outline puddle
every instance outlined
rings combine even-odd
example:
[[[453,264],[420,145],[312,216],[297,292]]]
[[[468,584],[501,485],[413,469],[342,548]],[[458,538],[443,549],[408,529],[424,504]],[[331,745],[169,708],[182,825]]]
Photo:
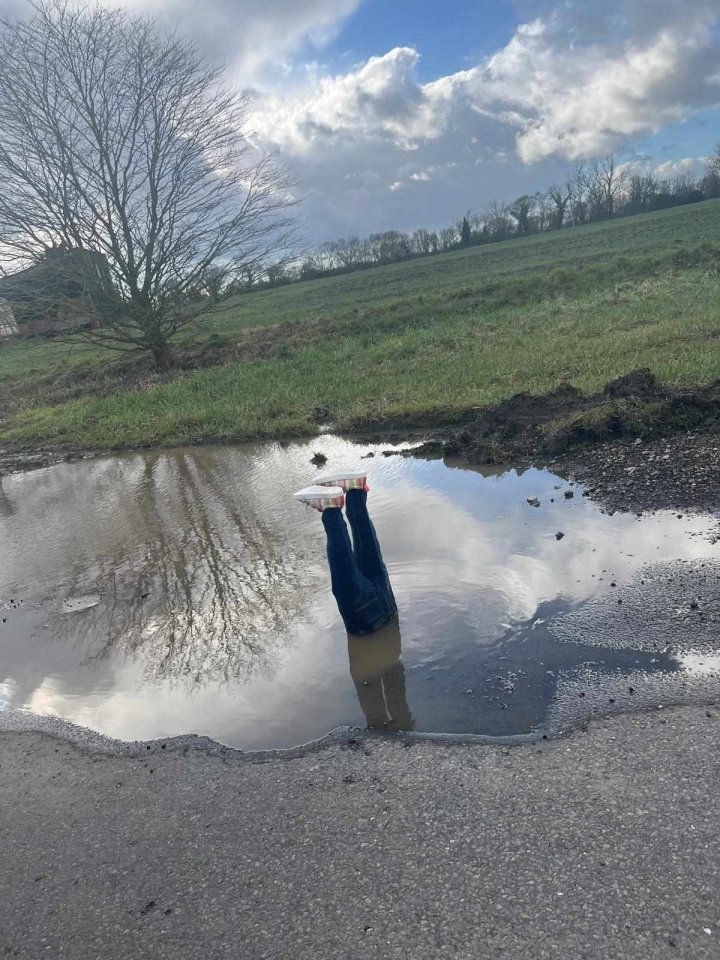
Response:
[[[324,436],[307,445],[207,448],[134,454],[69,464],[0,479],[0,704],[64,718],[125,740],[198,733],[246,750],[290,746],[322,736],[337,725],[380,726],[421,731],[514,735],[536,731],[553,735],[599,712],[716,696],[719,640],[714,651],[713,591],[720,580],[714,564],[720,548],[707,540],[708,517],[606,515],[574,489],[545,471],[462,470],[439,462],[380,456],[381,449]],[[372,490],[369,500],[401,616],[382,636],[348,640],[330,592],[320,517],[290,497],[316,473],[309,459],[319,449],[333,466],[375,452],[367,461]],[[665,586],[674,569],[686,570],[676,597]],[[662,604],[675,606],[678,630],[671,629]],[[704,615],[705,639],[695,650],[692,640]],[[664,570],[655,592],[645,593],[655,570]],[[703,585],[687,584],[702,570]]]

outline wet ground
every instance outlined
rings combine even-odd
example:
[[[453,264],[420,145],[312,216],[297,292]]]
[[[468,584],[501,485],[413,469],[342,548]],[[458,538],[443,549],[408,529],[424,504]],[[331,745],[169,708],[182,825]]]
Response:
[[[711,433],[690,431],[650,440],[637,439],[630,441],[590,446],[549,461],[550,468],[576,479],[592,491],[593,499],[603,504],[607,509],[640,512],[654,511],[658,508],[717,512],[720,506],[720,433],[716,427]]]
[[[712,517],[664,512],[646,516],[604,512],[582,492],[546,471],[459,468],[441,462],[381,456],[382,449],[326,436],[309,444],[160,451],[64,464],[0,479],[0,530],[5,546],[0,562],[0,701],[5,707],[61,716],[119,739],[147,739],[195,732],[244,749],[292,746],[321,736],[339,725],[490,735],[555,734],[581,724],[590,716],[639,706],[713,700],[717,697],[719,584]],[[366,456],[372,490],[369,500],[400,609],[400,624],[372,640],[347,638],[329,589],[319,515],[292,502],[291,492],[313,479],[310,457],[319,450],[332,466]]]

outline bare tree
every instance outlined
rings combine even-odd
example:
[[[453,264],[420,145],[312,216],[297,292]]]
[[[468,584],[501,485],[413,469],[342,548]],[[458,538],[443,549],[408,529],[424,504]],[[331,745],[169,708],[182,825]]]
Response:
[[[703,199],[712,198],[712,186],[705,178],[700,184],[690,175],[678,175],[669,182],[669,191],[674,204],[683,204],[697,202]],[[719,169],[717,185],[718,191],[717,196],[720,196],[720,171]]]
[[[274,285],[286,284],[291,282],[291,275],[288,271],[287,263],[282,262],[277,262],[267,266],[265,273],[269,284]]]
[[[379,233],[372,233],[367,240],[367,245],[368,257],[370,261],[378,264],[382,262],[384,245],[383,242],[383,234]]]
[[[411,252],[410,238],[402,232],[394,230],[384,231],[385,232],[370,235],[368,242],[371,257],[375,262],[382,263],[392,262],[406,258]]]
[[[248,292],[254,289],[257,284],[261,279],[263,273],[261,264],[252,262],[248,262],[241,267],[238,276],[238,280],[239,284],[244,291]]]
[[[706,199],[720,197],[720,142],[715,147],[713,154],[708,159],[705,172],[702,181],[702,189]]]
[[[273,155],[260,155],[249,142],[246,129],[250,99],[222,85],[222,69],[205,65],[192,44],[159,32],[153,21],[95,7],[77,9],[64,0],[41,0],[29,21],[0,21],[0,254],[20,267],[37,261],[49,249],[92,252],[106,264],[112,283],[96,304],[99,327],[86,333],[94,342],[117,349],[150,351],[159,369],[172,364],[171,339],[213,301],[209,297],[188,303],[190,291],[206,288],[209,274],[214,285],[243,272],[257,274],[267,258],[279,262],[292,237],[290,184]]]
[[[545,232],[553,228],[553,219],[556,213],[554,204],[549,194],[541,191],[535,194],[535,203],[534,226],[536,232]]]
[[[615,213],[617,203],[624,193],[628,177],[626,169],[618,166],[613,155],[609,155],[605,158],[590,160],[589,170],[595,201],[596,211],[599,216],[612,217]]]
[[[468,211],[467,218],[470,225],[473,242],[478,243],[484,242],[486,238],[485,231],[485,218],[483,214],[476,211]]]
[[[336,245],[335,241],[325,241],[318,249],[315,253],[313,258],[315,262],[315,266],[321,271],[325,271],[333,269],[339,265],[336,256]]]
[[[566,213],[569,205],[572,199],[572,185],[568,183],[562,186],[552,185],[548,190],[547,197],[551,205],[551,210],[548,216],[550,229],[561,229],[565,223]]]
[[[443,228],[439,231],[439,236],[440,248],[444,251],[450,250],[457,244],[459,239],[456,227],[454,225]]]
[[[351,270],[362,261],[363,246],[361,240],[356,236],[351,236],[346,239],[343,238],[335,242],[334,247],[335,257],[339,266]]]
[[[574,171],[567,185],[570,196],[569,207],[571,222],[573,226],[584,224],[590,219],[591,195],[591,178],[586,160],[579,160]]]
[[[519,236],[528,236],[532,231],[532,222],[536,201],[535,197],[528,195],[522,195],[507,206],[507,213],[516,221],[516,234]]]
[[[412,253],[422,256],[432,253],[437,246],[437,237],[425,228],[420,228],[413,233],[411,240]]]
[[[660,193],[660,181],[653,173],[631,175],[627,183],[624,207],[624,212],[631,214],[636,214],[653,208]]]
[[[489,203],[484,212],[485,229],[488,235],[492,240],[499,241],[506,239],[512,236],[513,226],[509,211],[506,205],[496,199]]]

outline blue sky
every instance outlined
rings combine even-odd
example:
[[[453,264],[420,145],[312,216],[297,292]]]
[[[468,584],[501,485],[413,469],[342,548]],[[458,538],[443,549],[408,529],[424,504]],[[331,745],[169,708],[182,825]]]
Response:
[[[513,5],[505,0],[489,3],[470,0],[393,0],[368,0],[348,20],[324,58],[333,71],[346,69],[356,63],[395,47],[410,46],[422,53],[417,79],[424,82],[467,68],[501,47],[511,38],[517,19]]]
[[[656,134],[641,138],[628,145],[627,153],[639,152],[648,154],[659,161],[670,160],[678,160],[688,156],[701,156],[711,152],[720,139],[720,108],[704,110],[682,122],[668,125]]]
[[[541,190],[571,175],[578,160],[614,153],[619,160],[667,176],[699,172],[720,135],[720,0],[202,0],[119,0],[133,12],[149,12],[193,39],[210,59],[226,61],[233,82],[254,92],[255,103],[247,120],[258,148],[277,151],[296,180],[306,235],[316,241],[386,229],[438,228],[488,204]],[[22,0],[0,0],[0,10],[8,11]],[[100,0],[113,7],[118,0]]]

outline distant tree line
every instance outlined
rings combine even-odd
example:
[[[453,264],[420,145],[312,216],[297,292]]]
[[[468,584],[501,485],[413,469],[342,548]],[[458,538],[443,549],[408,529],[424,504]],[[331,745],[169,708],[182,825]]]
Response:
[[[720,147],[719,143],[700,178],[683,175],[663,180],[653,173],[634,174],[612,156],[580,161],[566,183],[552,185],[544,192],[525,194],[510,202],[493,200],[480,212],[469,211],[458,221],[439,230],[420,228],[409,234],[393,230],[372,234],[363,239],[353,236],[326,242],[295,264],[282,263],[263,271],[251,269],[244,272],[224,291],[226,295],[353,271],[485,244],[693,203],[720,196]]]

